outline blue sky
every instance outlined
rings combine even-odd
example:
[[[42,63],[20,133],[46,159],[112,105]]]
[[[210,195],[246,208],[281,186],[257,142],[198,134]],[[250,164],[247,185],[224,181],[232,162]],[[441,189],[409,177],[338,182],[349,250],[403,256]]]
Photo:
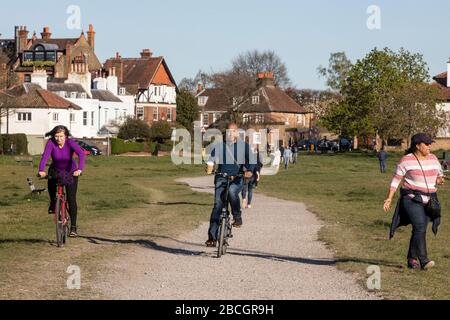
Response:
[[[44,26],[49,26],[54,37],[77,37],[82,30],[69,30],[66,23],[69,17],[66,12],[69,5],[78,5],[81,10],[81,26],[85,31],[92,22],[96,31],[96,53],[102,61],[118,52],[124,57],[138,56],[142,48],[149,48],[157,55],[163,55],[177,82],[184,77],[193,77],[199,69],[207,71],[219,71],[229,67],[231,59],[241,52],[256,49],[262,50],[269,49],[274,50],[286,64],[293,84],[300,88],[325,89],[324,80],[317,77],[318,65],[327,65],[330,52],[345,51],[352,61],[362,58],[374,47],[389,47],[394,50],[403,47],[411,51],[422,53],[430,69],[431,76],[446,70],[446,63],[450,56],[450,25],[449,20],[450,0],[418,1],[334,0],[298,1],[292,0],[228,0],[224,1],[206,0],[171,0],[147,1],[139,0],[115,1],[94,0],[86,1],[52,1],[48,0],[24,1],[0,3],[0,32],[3,38],[12,38],[14,25],[25,25],[39,34]],[[369,30],[365,24],[369,16],[366,11],[369,5],[378,5],[381,11],[381,30]]]

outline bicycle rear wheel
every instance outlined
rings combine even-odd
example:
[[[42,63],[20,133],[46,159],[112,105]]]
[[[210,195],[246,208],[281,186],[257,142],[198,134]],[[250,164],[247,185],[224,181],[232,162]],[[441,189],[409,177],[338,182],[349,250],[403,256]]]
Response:
[[[221,223],[219,231],[219,235],[218,250],[217,257],[219,258],[224,254],[225,242],[226,224],[226,220],[224,217],[221,221]],[[226,252],[226,249],[225,250]]]

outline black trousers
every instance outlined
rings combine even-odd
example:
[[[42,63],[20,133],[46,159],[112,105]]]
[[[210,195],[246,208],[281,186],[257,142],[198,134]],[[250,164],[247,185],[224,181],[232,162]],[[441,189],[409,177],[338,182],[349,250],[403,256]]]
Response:
[[[69,207],[69,213],[71,220],[71,227],[76,228],[77,224],[77,210],[78,212],[76,197],[77,193],[78,181],[78,177],[73,177],[73,183],[69,185],[65,186],[65,190],[68,203]],[[48,190],[52,207],[54,207],[56,203],[57,187],[57,181],[54,179],[48,179]]]

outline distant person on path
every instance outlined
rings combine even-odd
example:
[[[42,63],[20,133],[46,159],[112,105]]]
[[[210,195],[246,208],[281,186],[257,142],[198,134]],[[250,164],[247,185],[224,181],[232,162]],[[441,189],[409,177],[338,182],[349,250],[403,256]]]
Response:
[[[48,175],[45,171],[46,164],[51,156],[52,162],[49,169],[50,174],[54,173],[64,175],[64,173],[68,173],[73,176],[73,180],[65,186],[69,208],[69,213],[71,220],[71,230],[70,237],[77,237],[77,214],[78,209],[76,197],[77,196],[78,178],[83,172],[85,164],[85,155],[83,151],[76,141],[69,138],[71,135],[66,126],[58,126],[44,135],[50,138],[45,148],[39,167],[39,177],[44,178]],[[50,198],[50,202],[48,212],[50,214],[55,214],[57,183],[56,179],[48,179],[48,190]],[[78,155],[78,166],[73,158],[74,154]]]
[[[388,155],[383,146],[382,148],[378,154],[377,156],[379,160],[380,164],[380,169],[381,173],[386,173],[387,170],[386,161],[388,157]]]
[[[284,153],[285,149],[283,145],[281,145],[279,149],[281,154],[281,160],[283,163],[284,159]]]
[[[286,147],[285,149],[284,147],[283,160],[284,158],[285,169],[287,170],[289,166],[290,158],[291,160],[292,153],[290,149],[291,148]]]
[[[298,160],[298,147],[296,143],[293,143],[291,148],[292,156],[292,160],[293,164],[297,164]]]
[[[410,243],[407,260],[408,267],[412,269],[429,269],[435,266],[435,262],[429,259],[427,251],[426,238],[427,226],[431,220],[433,223],[433,232],[437,234],[440,218],[427,207],[432,198],[437,199],[437,185],[444,185],[444,176],[441,165],[436,156],[430,153],[431,144],[435,141],[425,134],[416,134],[412,139],[410,148],[398,164],[395,175],[392,181],[387,198],[384,202],[384,209],[387,213],[391,208],[392,201],[397,189],[401,184],[401,192],[392,223],[390,237],[392,238],[397,228],[411,224],[413,228]]]
[[[250,178],[244,178],[244,184],[242,192],[243,205],[243,208],[246,208],[251,209],[252,207],[253,194],[253,190],[256,189],[260,180],[260,173],[263,165],[260,160],[259,157],[259,150],[257,150],[256,153],[257,160],[257,164],[254,167],[253,172],[253,176]]]

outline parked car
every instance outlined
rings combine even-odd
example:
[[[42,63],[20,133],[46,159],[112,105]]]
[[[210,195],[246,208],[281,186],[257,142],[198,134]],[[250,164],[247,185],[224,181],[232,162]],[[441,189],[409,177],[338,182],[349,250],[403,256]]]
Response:
[[[303,150],[310,151],[311,149],[311,145],[314,145],[314,150],[318,149],[317,148],[317,141],[312,139],[306,139],[298,141],[297,145],[299,150],[305,151]]]
[[[341,138],[339,142],[340,148],[340,150],[338,151],[344,152],[351,151],[353,148],[353,144],[351,140],[345,138]]]
[[[80,147],[84,150],[86,155],[98,156],[102,155],[102,153],[97,147],[90,145],[89,144],[85,142],[80,140],[76,140]]]

